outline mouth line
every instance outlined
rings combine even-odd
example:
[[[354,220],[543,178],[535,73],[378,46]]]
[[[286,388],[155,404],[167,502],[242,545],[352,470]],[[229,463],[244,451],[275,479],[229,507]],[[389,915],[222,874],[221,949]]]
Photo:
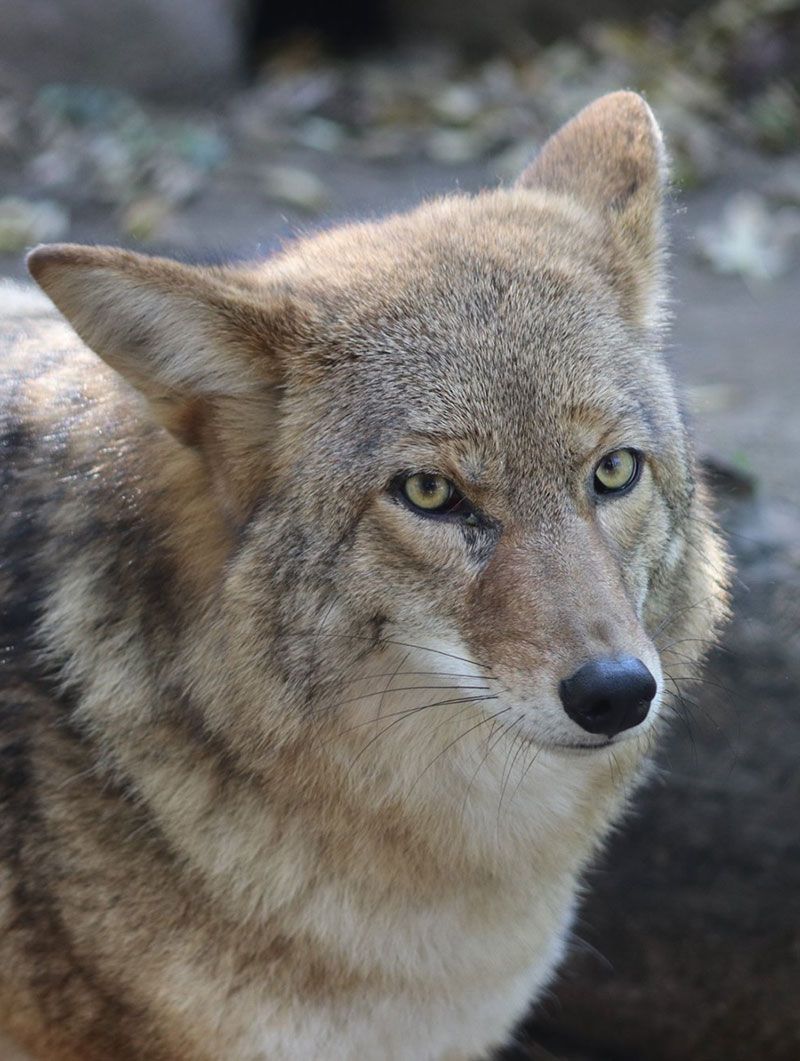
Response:
[[[547,746],[553,750],[559,751],[563,750],[585,752],[593,752],[607,749],[619,743],[612,738],[610,738],[601,743],[552,743]]]

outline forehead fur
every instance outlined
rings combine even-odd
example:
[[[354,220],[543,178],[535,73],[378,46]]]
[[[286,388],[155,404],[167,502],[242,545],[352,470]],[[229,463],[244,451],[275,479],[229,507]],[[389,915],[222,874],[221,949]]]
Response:
[[[488,286],[499,283],[510,290],[516,281],[522,292],[531,281],[550,278],[556,286],[568,285],[574,290],[613,298],[615,280],[626,268],[624,246],[616,244],[612,225],[568,197],[551,192],[518,189],[484,192],[475,196],[456,195],[429,202],[408,213],[392,216],[379,222],[350,225],[299,242],[268,268],[293,290],[303,291],[331,311],[331,318],[352,320],[370,312],[412,310],[427,293],[467,301],[481,308],[480,297]]]
[[[315,412],[335,435],[335,422],[359,423],[362,434],[383,435],[392,429],[495,443],[497,449],[529,448],[544,440],[560,446],[570,416],[601,431],[612,421],[647,420],[647,390],[652,382],[670,407],[669,386],[652,352],[653,336],[625,318],[614,284],[624,253],[604,220],[559,194],[518,189],[438,200],[380,223],[353,225],[296,245],[275,265],[282,280],[315,308],[314,377],[324,394],[328,381],[337,388],[335,406],[322,404]],[[641,359],[651,362],[643,375]]]

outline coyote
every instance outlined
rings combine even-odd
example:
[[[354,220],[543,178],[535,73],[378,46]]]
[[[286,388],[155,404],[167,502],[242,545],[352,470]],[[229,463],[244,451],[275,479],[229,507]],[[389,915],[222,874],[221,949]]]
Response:
[[[670,709],[671,675],[698,661],[725,609],[726,566],[669,373],[658,351],[664,320],[662,210],[665,158],[657,123],[640,96],[623,91],[599,99],[553,135],[513,187],[439,199],[379,222],[352,224],[298,241],[265,263],[198,267],[103,247],[39,246],[28,257],[31,274],[71,326],[40,305],[4,315],[2,541],[3,675],[0,739],[0,1028],[41,1061],[475,1061],[502,1047],[565,955],[582,872],[626,804]]]

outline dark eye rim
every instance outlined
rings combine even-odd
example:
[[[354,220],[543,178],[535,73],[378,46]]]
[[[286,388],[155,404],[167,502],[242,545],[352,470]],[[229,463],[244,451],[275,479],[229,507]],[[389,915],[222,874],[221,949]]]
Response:
[[[598,499],[615,499],[627,494],[636,486],[640,479],[645,461],[644,453],[634,447],[620,446],[607,452],[595,463],[592,473],[592,490]],[[597,475],[597,471],[603,461],[613,454],[620,452],[626,452],[632,455],[634,462],[634,470],[627,482],[619,487],[609,487],[602,483]]]
[[[448,477],[439,472],[426,469],[418,469],[411,471],[401,472],[394,476],[389,485],[388,492],[394,499],[416,515],[429,519],[442,520],[465,520],[469,518],[475,519],[477,515],[476,511],[463,494]],[[450,484],[452,493],[444,505],[433,509],[426,509],[414,504],[406,494],[404,488],[405,481],[415,476],[427,474],[442,477]]]

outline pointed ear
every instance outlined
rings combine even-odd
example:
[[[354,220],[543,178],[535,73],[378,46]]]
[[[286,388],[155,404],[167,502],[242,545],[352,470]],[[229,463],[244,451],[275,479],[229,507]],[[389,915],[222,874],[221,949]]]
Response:
[[[195,267],[112,248],[44,244],[28,255],[28,270],[86,344],[148,399],[158,420],[184,441],[190,441],[184,412],[199,400],[250,396],[279,382],[280,370],[276,340],[289,311],[288,301],[237,283],[232,269]]]
[[[625,257],[621,282],[628,284],[629,290],[624,293],[640,324],[657,309],[661,280],[663,195],[667,171],[666,158],[661,133],[650,108],[640,96],[631,92],[621,91],[606,95],[589,105],[546,141],[539,154],[519,178],[518,184],[525,188],[548,190],[570,197],[604,218],[616,236]]]

